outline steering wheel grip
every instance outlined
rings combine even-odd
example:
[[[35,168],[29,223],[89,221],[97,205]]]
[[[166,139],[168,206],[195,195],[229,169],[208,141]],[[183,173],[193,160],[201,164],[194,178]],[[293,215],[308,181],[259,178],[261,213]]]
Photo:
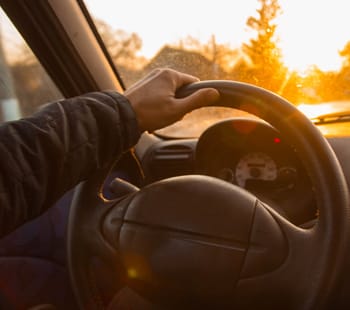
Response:
[[[344,262],[346,245],[348,244],[349,210],[348,190],[342,170],[334,153],[326,140],[312,123],[292,105],[279,96],[258,87],[242,83],[227,81],[205,81],[189,85],[177,92],[179,97],[188,95],[201,88],[212,87],[220,91],[220,100],[215,105],[240,109],[261,117],[281,132],[294,147],[301,158],[310,176],[318,200],[319,218],[314,227],[306,230],[294,226],[246,191],[213,178],[202,176],[183,176],[154,183],[118,201],[106,201],[97,195],[104,173],[93,177],[80,185],[71,208],[68,236],[69,267],[73,285],[80,307],[97,309],[117,291],[126,284],[141,295],[158,304],[165,306],[175,305],[183,307],[203,305],[224,306],[235,306],[239,308],[251,308],[257,305],[288,309],[319,309],[328,305],[336,290]],[[110,270],[111,278],[110,291],[103,297],[90,270],[91,261],[97,257]]]

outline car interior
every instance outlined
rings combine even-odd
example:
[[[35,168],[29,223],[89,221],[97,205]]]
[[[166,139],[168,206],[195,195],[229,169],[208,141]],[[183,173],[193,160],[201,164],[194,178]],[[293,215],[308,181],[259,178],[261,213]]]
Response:
[[[241,0],[212,3],[183,2],[79,0],[0,0],[0,116],[3,123],[29,116],[51,102],[101,90],[115,90],[121,94],[138,80],[157,68],[169,68],[196,76],[200,81],[181,87],[175,95],[179,98],[186,97],[203,88],[212,87],[219,91],[221,99],[213,105],[195,110],[173,125],[151,132],[144,132],[135,146],[123,154],[109,171],[100,171],[70,190],[43,214],[0,239],[0,309],[157,309],[348,309],[350,305],[349,261],[350,257],[350,211],[349,207],[350,159],[350,29],[344,1]]]

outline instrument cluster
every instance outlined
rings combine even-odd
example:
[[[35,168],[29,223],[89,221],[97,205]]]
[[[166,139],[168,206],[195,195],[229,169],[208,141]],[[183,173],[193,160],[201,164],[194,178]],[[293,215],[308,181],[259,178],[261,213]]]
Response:
[[[208,128],[199,138],[196,149],[196,168],[199,173],[216,177],[243,188],[251,192],[258,197],[261,201],[265,202],[289,219],[296,222],[306,221],[315,216],[316,210],[311,183],[302,160],[291,144],[283,138],[277,130],[262,120],[243,118],[235,118],[220,122]]]

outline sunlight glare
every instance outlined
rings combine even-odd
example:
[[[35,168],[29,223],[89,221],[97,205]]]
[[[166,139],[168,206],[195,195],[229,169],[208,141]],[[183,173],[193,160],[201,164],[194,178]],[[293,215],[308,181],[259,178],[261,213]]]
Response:
[[[302,0],[297,0],[291,1],[285,0],[281,0],[282,14],[278,19],[278,34],[280,38],[280,44],[286,65],[292,70],[301,71],[306,71],[312,66],[317,66],[319,69],[328,71],[333,70],[338,70],[342,62],[339,52],[350,38],[350,33],[346,24],[348,19],[348,13],[344,6],[344,1],[338,0],[330,1],[310,0],[306,1]]]
[[[332,104],[300,104],[299,106],[298,104],[298,109],[309,118],[314,118],[321,115],[325,115],[332,112],[334,108],[333,108]]]
[[[137,0],[122,1],[117,4],[108,0],[86,0],[96,16],[103,19],[116,28],[138,33],[142,39],[143,45],[140,54],[150,59],[166,44],[173,44],[190,35],[205,44],[214,33],[218,44],[227,43],[234,48],[249,40],[255,33],[249,30],[246,24],[247,18],[252,15],[256,16],[256,10],[259,6],[258,0],[218,0],[214,3],[204,2],[200,4],[196,1],[178,0],[175,6],[169,6],[168,2],[163,2],[156,0],[143,1]],[[320,70],[339,70],[342,60],[338,53],[350,39],[350,31],[348,13],[348,0],[278,0],[283,13],[274,21],[278,24],[275,36],[279,39],[277,43],[281,48],[285,63],[292,70],[305,71],[315,64]],[[133,12],[132,19],[129,14],[116,14],[115,11],[126,12]]]

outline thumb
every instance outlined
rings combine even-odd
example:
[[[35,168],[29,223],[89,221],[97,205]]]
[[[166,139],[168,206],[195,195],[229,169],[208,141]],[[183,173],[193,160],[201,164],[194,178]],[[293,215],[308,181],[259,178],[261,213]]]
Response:
[[[206,106],[216,101],[220,98],[220,94],[219,93],[216,89],[212,88],[205,88],[199,90],[188,96],[181,99],[178,99],[182,101],[181,107],[182,105],[185,113],[189,112],[193,110],[201,107]]]

